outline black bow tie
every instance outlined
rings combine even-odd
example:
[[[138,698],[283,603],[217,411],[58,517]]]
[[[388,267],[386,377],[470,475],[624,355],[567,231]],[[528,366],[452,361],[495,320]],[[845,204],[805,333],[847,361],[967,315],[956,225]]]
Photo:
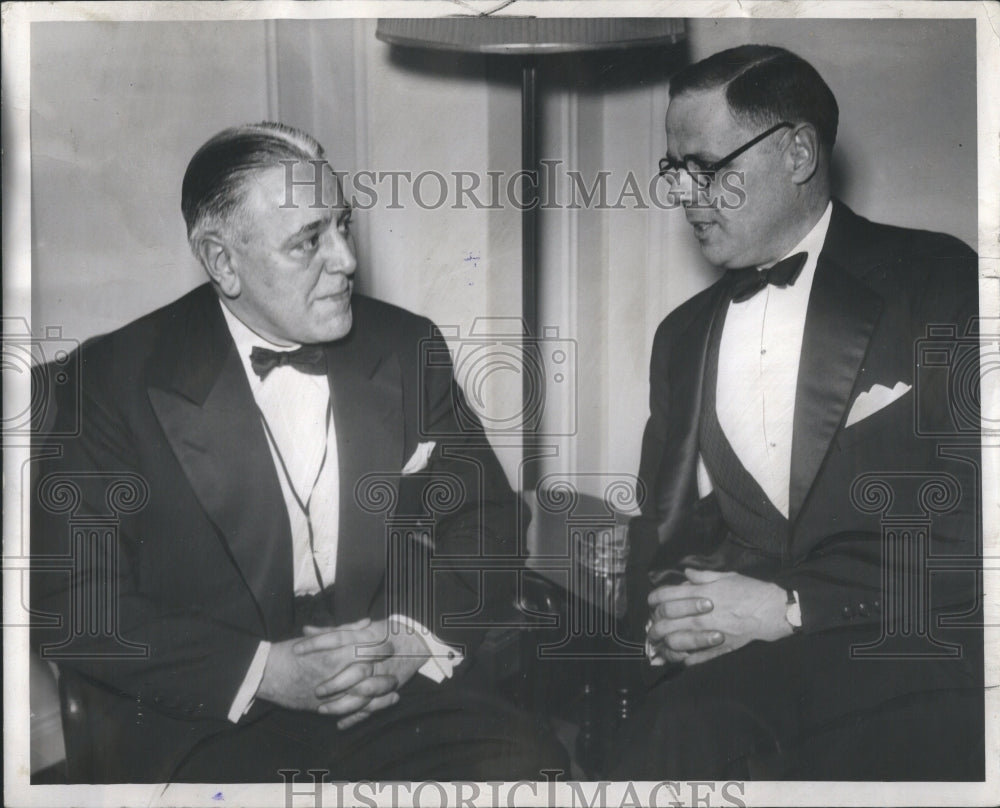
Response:
[[[768,285],[774,285],[781,288],[793,285],[801,272],[807,259],[807,253],[800,252],[786,258],[766,269],[759,270],[752,268],[747,268],[729,271],[732,277],[731,293],[733,302],[742,302],[751,298]]]
[[[250,356],[251,364],[254,371],[262,380],[275,368],[282,365],[289,365],[302,372],[314,375],[325,375],[327,371],[325,350],[320,345],[305,345],[295,350],[282,352],[275,351],[257,346],[253,347]]]

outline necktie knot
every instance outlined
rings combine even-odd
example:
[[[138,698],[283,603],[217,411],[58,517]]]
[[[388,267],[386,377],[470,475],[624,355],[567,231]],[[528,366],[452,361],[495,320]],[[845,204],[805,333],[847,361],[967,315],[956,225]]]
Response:
[[[770,284],[780,288],[785,288],[794,284],[802,270],[807,260],[807,253],[801,252],[788,257],[765,269],[759,270],[752,268],[747,268],[729,271],[732,278],[731,294],[733,302],[742,302],[749,299]]]
[[[325,351],[321,345],[305,345],[293,351],[275,351],[258,346],[253,347],[250,356],[252,369],[262,381],[274,368],[284,365],[288,365],[304,373],[314,375],[325,375],[327,371]]]

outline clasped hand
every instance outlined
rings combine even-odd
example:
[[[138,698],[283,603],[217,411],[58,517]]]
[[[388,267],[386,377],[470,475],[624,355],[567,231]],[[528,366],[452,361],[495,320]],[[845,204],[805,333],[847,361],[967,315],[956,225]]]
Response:
[[[398,689],[416,673],[430,655],[426,644],[418,634],[394,621],[373,621],[366,617],[354,623],[331,627],[304,627],[302,637],[272,645],[258,695],[263,698],[293,709],[307,710],[340,717],[337,724],[340,729],[345,729],[363,720],[376,711],[391,706],[399,700]]]
[[[647,599],[652,612],[647,627],[647,640],[655,658],[691,666],[737,649],[754,640],[774,641],[790,635],[793,629],[786,619],[786,592],[778,585],[731,572],[685,569],[686,581],[680,584],[662,586],[654,590]]]

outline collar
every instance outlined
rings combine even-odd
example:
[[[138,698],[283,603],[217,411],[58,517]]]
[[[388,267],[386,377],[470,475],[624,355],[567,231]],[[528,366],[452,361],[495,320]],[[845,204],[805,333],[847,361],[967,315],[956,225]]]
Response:
[[[278,345],[256,333],[233,313],[220,297],[219,302],[226,324],[235,343],[238,355],[249,379],[254,388],[262,382],[253,370],[250,360],[250,354],[254,346],[264,347],[279,352],[290,352],[302,346],[298,343],[287,345]]]
[[[834,204],[830,201],[819,219],[810,231],[791,249],[784,255],[779,260],[800,252],[806,252],[809,256],[809,263],[814,267],[820,253],[824,245],[829,228]]]

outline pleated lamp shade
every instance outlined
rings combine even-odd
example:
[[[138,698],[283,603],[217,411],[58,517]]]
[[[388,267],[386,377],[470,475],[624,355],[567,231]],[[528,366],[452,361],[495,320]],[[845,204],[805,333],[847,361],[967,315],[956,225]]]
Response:
[[[679,18],[566,18],[480,17],[460,17],[384,19],[378,20],[376,37],[392,45],[474,53],[504,55],[538,55],[646,47],[675,44],[685,37],[685,21]]]

